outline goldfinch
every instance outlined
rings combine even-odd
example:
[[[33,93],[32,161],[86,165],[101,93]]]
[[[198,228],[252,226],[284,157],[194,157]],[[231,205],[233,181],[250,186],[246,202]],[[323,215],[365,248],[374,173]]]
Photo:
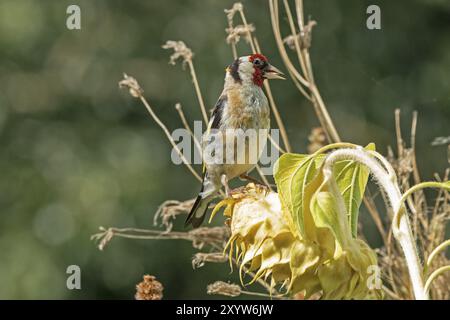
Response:
[[[224,88],[212,112],[208,127],[202,139],[203,157],[204,164],[203,169],[203,180],[200,192],[186,220],[185,225],[191,224],[195,228],[201,225],[204,219],[208,206],[212,199],[218,195],[218,191],[224,186],[227,197],[229,193],[228,181],[236,177],[250,179],[247,174],[255,167],[267,141],[268,130],[270,129],[270,110],[267,98],[262,89],[263,84],[265,79],[284,79],[282,72],[270,64],[264,55],[258,53],[238,58],[226,68]]]

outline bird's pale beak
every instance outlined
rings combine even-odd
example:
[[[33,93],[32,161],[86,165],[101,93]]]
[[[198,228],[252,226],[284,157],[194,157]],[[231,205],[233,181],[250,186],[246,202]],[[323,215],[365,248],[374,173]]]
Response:
[[[285,80],[284,75],[279,69],[269,64],[265,71],[264,77],[267,79],[278,79]]]

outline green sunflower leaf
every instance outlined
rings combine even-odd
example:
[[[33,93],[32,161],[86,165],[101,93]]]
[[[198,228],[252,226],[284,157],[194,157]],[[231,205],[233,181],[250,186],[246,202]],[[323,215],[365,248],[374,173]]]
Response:
[[[369,170],[363,165],[351,160],[343,160],[345,161],[340,161],[335,164],[333,174],[339,189],[344,199],[345,206],[348,214],[348,220],[350,224],[352,232],[352,236],[356,238],[357,232],[358,218],[360,206],[364,195],[369,176]],[[376,146],[372,143],[365,147],[366,150],[374,151]]]
[[[292,217],[295,226],[302,236],[305,236],[304,204],[309,202],[309,199],[305,199],[305,192],[306,188],[316,174],[319,167],[323,161],[324,155],[315,156],[289,153],[281,156],[275,165],[274,172],[274,176],[282,204],[288,210]]]

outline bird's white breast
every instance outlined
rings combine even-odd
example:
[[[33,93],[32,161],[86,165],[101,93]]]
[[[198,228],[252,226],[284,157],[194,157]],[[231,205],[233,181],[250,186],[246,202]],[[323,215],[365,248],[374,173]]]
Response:
[[[223,110],[220,129],[226,136],[224,148],[228,150],[234,150],[233,157],[236,163],[225,163],[222,169],[230,179],[240,175],[249,171],[256,165],[264,149],[267,139],[268,131],[270,127],[270,113],[268,101],[263,91],[260,87],[253,85],[241,85],[231,87],[226,91],[227,95],[227,105]]]
[[[268,101],[262,89],[255,85],[242,85],[232,87],[227,90],[227,106],[223,109],[221,129],[235,129],[240,128],[245,130],[248,129],[270,129],[270,113]]]

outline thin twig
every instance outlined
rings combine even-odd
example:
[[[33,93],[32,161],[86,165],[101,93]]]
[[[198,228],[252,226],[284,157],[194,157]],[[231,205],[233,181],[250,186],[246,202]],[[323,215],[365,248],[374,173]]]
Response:
[[[263,183],[268,187],[270,191],[274,191],[273,190],[269,182],[262,171],[259,165],[255,165],[257,166],[255,167],[258,173],[261,178]]]
[[[312,102],[314,108],[319,121],[325,132],[330,143],[335,142],[339,142],[340,138],[331,119],[318,89],[313,80],[311,63],[306,48],[301,51],[299,58],[303,61],[302,66],[302,70],[305,76],[302,76],[297,70],[291,61],[285,49],[281,34],[279,23],[278,4],[278,0],[269,0],[272,24],[275,39],[282,58],[294,82],[300,82],[300,85],[296,85],[304,96]],[[309,93],[306,93],[305,90],[301,89],[301,84],[306,87]]]
[[[269,133],[268,137],[269,141],[273,144],[278,151],[283,154],[287,152],[287,151],[282,148],[273,138]]]
[[[194,248],[202,248],[205,243],[213,246],[223,247],[226,240],[229,235],[227,229],[223,227],[212,227],[210,228],[206,227],[194,229],[187,232],[183,232],[169,231],[171,232],[150,229],[128,228],[120,228],[112,227],[108,228],[100,227],[100,232],[91,236],[91,240],[99,241],[100,242],[98,246],[100,250],[103,250],[106,245],[115,237],[143,240],[149,240],[178,239],[192,241]]]
[[[182,41],[177,41],[169,40],[161,47],[164,49],[173,49],[174,53],[170,57],[170,64],[175,65],[177,60],[181,58],[183,59],[183,68],[187,63],[188,65],[196,93],[201,111],[205,124],[208,124],[208,117],[198,82],[193,62],[193,57],[194,55],[191,49]]]
[[[202,181],[201,177],[198,174],[193,168],[183,154],[173,139],[169,131],[165,125],[156,114],[146,99],[143,95],[143,91],[136,79],[125,74],[124,75],[124,79],[118,83],[120,87],[127,87],[133,96],[140,99],[155,122],[158,124],[165,134],[170,143],[180,157],[183,162],[189,170],[194,176],[197,180]]]
[[[193,63],[190,59],[188,62],[188,64],[196,93],[199,103],[202,114],[205,124],[208,124],[208,117],[205,106],[198,82],[197,77]]]
[[[176,109],[185,128],[189,133],[193,139],[198,151],[200,152],[201,155],[202,150],[201,146],[197,138],[194,134],[187,120],[183,111],[182,105],[179,103],[178,102],[175,106],[175,110]]]
[[[264,85],[268,98],[271,109],[279,129],[285,147],[287,151],[287,152],[291,152],[292,150],[287,133],[285,126],[280,114],[277,106],[273,97],[273,96],[270,85],[268,81],[264,81]],[[258,52],[262,52],[258,42],[256,38],[254,38],[255,46]]]

